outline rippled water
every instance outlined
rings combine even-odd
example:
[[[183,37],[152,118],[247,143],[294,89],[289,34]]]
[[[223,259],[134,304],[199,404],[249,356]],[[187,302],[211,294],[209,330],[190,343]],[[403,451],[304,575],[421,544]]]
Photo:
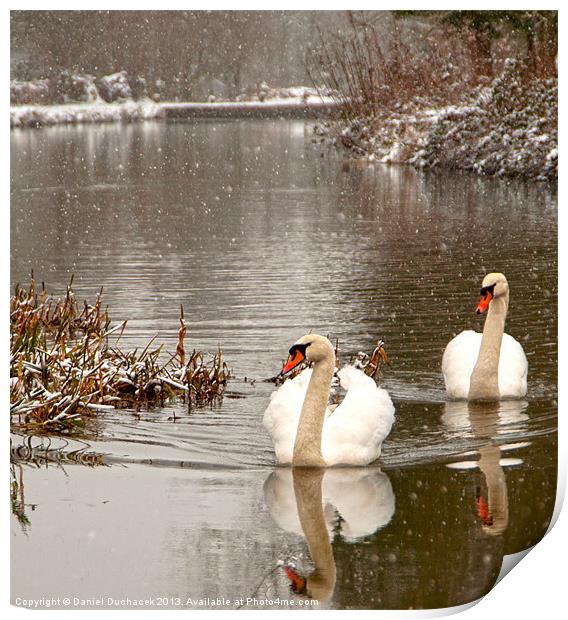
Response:
[[[313,148],[310,125],[291,121],[232,121],[65,127],[12,132],[11,280],[27,282],[31,270],[55,292],[62,292],[72,273],[77,296],[92,299],[102,285],[114,320],[130,319],[122,346],[141,346],[154,336],[174,352],[180,303],[189,318],[190,346],[214,352],[219,343],[236,375],[221,406],[189,414],[182,404],[147,412],[116,412],[91,422],[84,443],[14,436],[14,465],[25,484],[26,535],[15,521],[13,532],[13,596],[154,596],[213,599],[258,598],[244,606],[262,606],[266,600],[299,601],[278,561],[295,560],[304,576],[317,569],[310,586],[323,605],[334,608],[451,607],[487,593],[498,575],[503,554],[515,553],[539,541],[552,515],[556,474],[557,194],[537,184],[484,179],[457,173],[425,174],[410,169],[339,160],[333,153]],[[291,472],[274,469],[274,451],[260,421],[273,385],[262,381],[276,374],[290,344],[309,329],[338,338],[344,360],[383,337],[393,364],[384,374],[384,384],[395,400],[397,421],[383,449],[381,467],[325,473],[322,480],[293,480]],[[466,404],[446,404],[439,362],[446,342],[464,328],[482,329],[482,319],[474,314],[481,278],[494,269],[506,273],[512,293],[506,330],[522,343],[529,360],[529,392],[526,403],[503,403],[499,410],[469,411]]]

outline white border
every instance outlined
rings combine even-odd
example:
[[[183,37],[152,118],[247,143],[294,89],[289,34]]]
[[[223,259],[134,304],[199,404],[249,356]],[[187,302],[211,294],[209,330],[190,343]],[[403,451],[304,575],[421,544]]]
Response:
[[[566,605],[564,592],[566,588],[563,566],[563,554],[568,538],[568,518],[565,510],[560,512],[566,488],[567,454],[564,439],[566,424],[561,422],[563,397],[559,401],[559,423],[561,432],[559,442],[559,480],[555,515],[556,521],[547,535],[488,595],[477,604],[444,610],[416,611],[391,611],[375,610],[351,612],[339,611],[325,613],[339,617],[372,614],[381,618],[423,618],[440,617],[461,611],[463,618],[485,620],[492,617],[541,616],[555,618]],[[159,6],[145,1],[133,2],[96,3],[88,2],[79,7],[76,1],[10,3],[8,8],[16,10],[89,9],[176,9],[243,10],[266,9],[266,3],[250,2],[229,3],[212,0],[206,2],[164,2]],[[2,249],[5,266],[9,264],[9,195],[10,179],[8,162],[9,154],[9,124],[5,113],[4,130],[7,134],[2,170],[5,201],[1,211],[2,223]],[[402,6],[377,6],[377,2],[360,2],[356,9],[385,10],[393,8],[417,9],[432,8],[443,10],[462,8],[495,9],[495,2],[477,1],[474,6],[458,2],[437,2],[435,7],[425,7],[423,2],[407,2]],[[1,567],[0,580],[2,607],[7,617],[20,616],[34,612],[9,606],[9,558],[7,553]],[[289,2],[279,6],[271,6],[269,10],[342,10],[346,8],[338,2]],[[9,80],[9,12],[5,8],[2,13],[1,32],[4,45],[3,81],[9,108],[8,84]],[[567,252],[559,243],[559,317],[566,316],[567,309],[563,287]],[[6,299],[1,307],[4,351],[8,351],[8,305]],[[559,321],[559,385],[565,368],[562,345],[565,341],[563,324]],[[501,2],[499,8],[512,10],[535,9],[535,2]],[[5,477],[4,494],[8,485],[8,470],[7,437],[3,435],[2,449],[3,470]],[[8,509],[3,509],[1,519],[5,536],[3,548],[7,549],[10,520]],[[563,11],[559,11],[559,59],[563,58]],[[1,272],[4,291],[9,291],[9,267]],[[560,3],[544,2],[538,9],[559,10]],[[559,208],[559,240],[564,237],[564,216]],[[87,617],[96,618],[100,614],[108,618],[123,611],[94,612]],[[61,611],[43,611],[41,618],[60,617]],[[559,205],[564,197],[564,182],[559,174]],[[2,359],[3,376],[8,377],[7,354]],[[210,611],[193,611],[192,618],[216,612]],[[563,76],[560,77],[560,102],[563,98]],[[147,611],[144,617],[152,617],[163,612]],[[6,422],[1,430],[8,435]],[[563,124],[560,116],[559,123],[562,136]],[[1,394],[8,394],[3,384]],[[74,615],[83,615],[83,611],[75,611]]]

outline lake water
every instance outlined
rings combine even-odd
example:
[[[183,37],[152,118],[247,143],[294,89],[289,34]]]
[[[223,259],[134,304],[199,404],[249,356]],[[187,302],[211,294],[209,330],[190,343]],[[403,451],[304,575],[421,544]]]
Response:
[[[151,411],[119,411],[92,419],[82,439],[12,436],[13,473],[19,483],[12,526],[12,602],[44,597],[70,597],[70,607],[124,607],[123,599],[153,599],[154,607],[299,607],[316,600],[320,608],[435,608],[464,604],[489,592],[499,573],[503,557],[537,544],[549,525],[555,501],[557,449],[557,195],[546,186],[456,173],[423,173],[409,168],[346,160],[311,144],[312,125],[297,121],[156,122],[11,131],[11,281],[27,284],[31,270],[53,293],[61,294],[73,273],[75,296],[92,300],[101,286],[113,320],[129,319],[121,347],[142,347],[153,337],[175,352],[180,303],[190,324],[188,347],[213,352],[220,346],[235,375],[220,406],[189,412],[182,403]],[[382,337],[393,363],[382,378],[396,405],[396,421],[379,463],[367,468],[303,474],[275,467],[273,449],[260,421],[274,385],[264,380],[277,374],[291,344],[309,330],[338,338],[344,362]],[[483,318],[474,315],[481,280],[487,271],[504,271],[512,291],[506,330],[522,343],[530,363],[528,400],[468,409],[467,403],[446,403],[440,364],[445,344],[462,329],[482,329]],[[313,599],[293,592],[283,566],[292,562]]]

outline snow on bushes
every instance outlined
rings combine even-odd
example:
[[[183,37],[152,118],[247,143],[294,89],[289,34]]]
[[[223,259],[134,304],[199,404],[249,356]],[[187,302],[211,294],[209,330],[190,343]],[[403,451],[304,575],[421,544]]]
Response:
[[[41,80],[37,80],[24,82],[20,81],[12,81],[10,84],[10,100],[12,105],[32,105],[30,104],[43,105],[49,103],[50,92],[49,87],[49,81],[45,79]]]
[[[531,78],[517,61],[508,59],[502,74],[489,83],[464,96],[462,105],[431,108],[426,101],[418,100],[402,105],[394,105],[395,109],[378,114],[370,119],[357,119],[341,130],[333,141],[359,155],[366,155],[387,163],[409,163],[422,168],[444,167],[470,170],[480,174],[503,176],[520,176],[541,180],[557,180],[557,150],[558,84],[556,78]]]
[[[105,76],[96,81],[100,95],[104,101],[110,103],[122,100],[129,100],[133,96],[126,71],[122,71],[117,73]]]
[[[11,105],[45,105],[52,104],[85,103],[110,102],[145,99],[148,95],[146,81],[141,77],[128,77],[126,70],[99,78],[88,74],[74,74],[67,71],[61,71],[60,73],[47,79],[37,80],[26,82],[12,81],[10,85],[10,99]]]
[[[464,113],[455,118],[443,113],[438,116],[424,142],[424,146],[408,160],[422,167],[444,166],[470,170],[484,174],[503,176],[524,176],[541,180],[557,179],[557,79],[541,79],[523,80],[517,63],[509,60],[503,73],[479,93],[474,105],[464,108]]]
[[[99,95],[95,83],[95,78],[91,75],[77,75],[64,71],[49,80],[49,103],[65,104],[73,102],[92,103],[99,101]]]
[[[58,124],[110,122],[116,120],[131,121],[165,116],[162,107],[147,98],[148,91],[146,82],[142,77],[131,78],[123,71],[97,79],[93,75],[81,74],[72,74],[66,70],[48,79],[29,82],[11,82],[11,96],[10,121],[11,127],[37,127]]]

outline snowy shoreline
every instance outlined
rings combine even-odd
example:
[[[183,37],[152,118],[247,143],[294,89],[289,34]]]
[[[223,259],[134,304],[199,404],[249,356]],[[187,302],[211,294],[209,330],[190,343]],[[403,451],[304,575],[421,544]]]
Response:
[[[167,118],[300,118],[309,117],[318,118],[339,116],[342,107],[332,98],[325,97],[293,98],[276,98],[263,101],[223,101],[203,103],[194,102],[180,103],[162,103]]]
[[[448,168],[464,170],[487,176],[516,177],[540,181],[556,182],[558,177],[558,132],[557,127],[558,105],[558,79],[536,79],[527,84],[520,79],[515,61],[508,61],[503,73],[486,86],[474,92],[459,105],[434,105],[419,101],[387,109],[368,118],[361,118],[337,124],[321,124],[316,128],[314,141],[333,144],[357,157],[389,164],[409,164],[421,169]]]
[[[300,89],[291,90],[287,95],[252,100],[193,102],[156,102],[148,98],[136,101],[124,100],[108,103],[99,98],[91,102],[54,105],[17,105],[10,108],[10,128],[35,128],[63,124],[129,122],[154,119],[213,118],[313,118],[319,120],[314,136],[314,142],[332,143],[352,155],[387,164],[409,164],[419,168],[455,168],[489,176],[526,178],[541,181],[556,182],[558,175],[557,79],[535,80],[528,89],[518,78],[515,62],[509,62],[503,74],[462,103],[454,105],[412,103],[385,110],[368,119],[328,121],[341,115],[341,107],[335,98],[317,96]]]
[[[150,100],[115,103],[79,103],[55,105],[26,105],[10,106],[10,128],[35,128],[61,124],[100,123],[116,121],[134,121],[165,118],[220,118],[251,117],[260,118],[299,117],[332,117],[338,114],[339,107],[331,98],[296,97],[271,99],[263,101],[235,101],[197,102],[169,102],[157,103]]]
[[[80,103],[56,105],[22,105],[10,107],[10,128],[36,128],[55,125],[66,124],[93,123],[103,123],[115,121],[132,121],[165,118],[165,112],[161,104],[148,100],[144,101],[129,101],[121,103]]]

